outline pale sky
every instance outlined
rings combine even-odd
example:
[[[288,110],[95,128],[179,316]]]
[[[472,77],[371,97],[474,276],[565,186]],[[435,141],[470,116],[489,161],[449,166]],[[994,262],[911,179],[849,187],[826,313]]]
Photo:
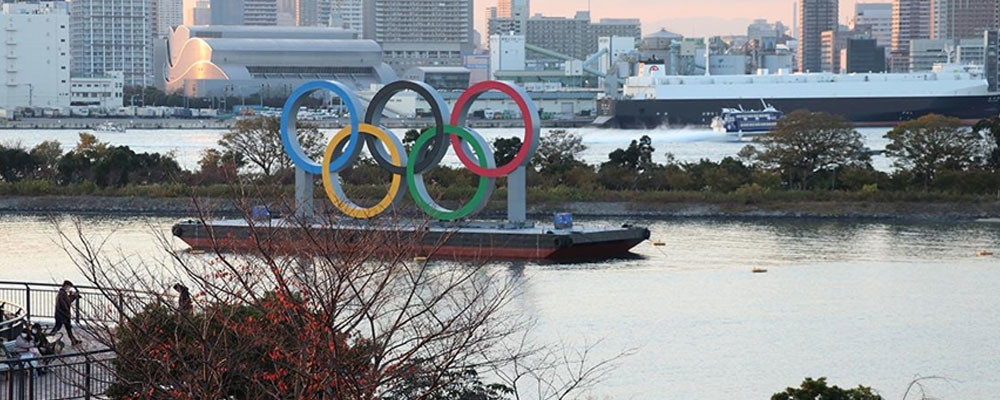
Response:
[[[643,26],[643,34],[653,33],[663,27],[686,36],[722,35],[727,34],[745,34],[747,25],[752,19],[765,18],[771,21],[780,20],[791,28],[794,0],[590,0],[591,14],[594,21],[603,18],[641,18]],[[531,14],[540,13],[550,16],[572,16],[576,10],[585,10],[588,6],[588,0],[531,0]],[[496,0],[475,0],[476,29],[483,33],[485,25],[484,13],[487,7],[495,5]],[[857,0],[840,0],[840,23],[847,23]],[[184,0],[186,8],[193,7],[195,0]]]

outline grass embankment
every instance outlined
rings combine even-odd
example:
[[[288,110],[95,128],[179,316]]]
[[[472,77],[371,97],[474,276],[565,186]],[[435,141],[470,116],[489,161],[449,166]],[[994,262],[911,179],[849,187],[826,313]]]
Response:
[[[699,191],[620,191],[595,188],[584,189],[559,186],[529,188],[528,203],[535,212],[566,209],[585,215],[719,216],[724,215],[851,217],[975,218],[1000,216],[1000,200],[999,196],[960,194],[928,191],[809,191],[769,190],[751,186],[726,193]],[[141,208],[160,202],[172,209],[192,197],[221,200],[243,197],[268,200],[290,199],[294,194],[293,185],[266,185],[238,187],[227,185],[192,186],[183,184],[158,184],[103,188],[88,183],[76,185],[55,185],[47,181],[27,181],[15,183],[0,183],[0,198],[53,198],[48,201],[26,202],[43,204],[40,208],[71,210],[91,206],[72,204],[79,198],[116,198],[117,211],[129,210],[127,199],[144,199],[135,206],[137,212],[145,212]],[[372,204],[386,192],[383,185],[347,186],[347,191],[358,204]],[[454,186],[432,191],[446,206],[461,203],[473,197],[474,188]],[[505,188],[499,187],[493,193],[491,210],[502,210],[506,194]],[[317,187],[315,198],[322,199],[325,195],[321,187]],[[7,206],[16,210],[22,206]]]

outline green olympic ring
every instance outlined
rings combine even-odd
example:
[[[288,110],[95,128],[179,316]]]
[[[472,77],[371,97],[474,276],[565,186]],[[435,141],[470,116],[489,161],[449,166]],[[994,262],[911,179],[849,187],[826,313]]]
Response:
[[[436,203],[427,191],[422,173],[415,173],[418,157],[424,149],[437,135],[437,127],[432,127],[423,131],[414,144],[407,160],[406,175],[407,185],[412,197],[419,208],[432,217],[441,220],[453,221],[461,219],[480,211],[487,205],[495,185],[495,178],[480,176],[476,191],[472,199],[459,209],[451,210],[443,207]],[[481,136],[477,132],[450,125],[445,125],[444,132],[458,137],[471,145],[473,152],[477,156],[479,166],[485,168],[495,168],[495,161],[492,151]]]

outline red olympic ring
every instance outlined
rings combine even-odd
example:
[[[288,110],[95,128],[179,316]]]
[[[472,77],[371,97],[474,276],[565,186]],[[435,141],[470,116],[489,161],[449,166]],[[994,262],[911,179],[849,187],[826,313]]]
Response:
[[[450,138],[452,146],[463,165],[476,175],[491,178],[497,178],[507,176],[522,166],[526,166],[533,153],[536,133],[537,115],[533,113],[522,93],[509,84],[497,81],[483,81],[468,88],[456,101],[451,117],[451,126],[464,126],[467,118],[467,114],[472,103],[482,94],[490,90],[497,90],[509,96],[518,106],[525,124],[525,137],[517,154],[509,163],[495,168],[488,168],[480,166],[478,161],[472,158],[467,152],[462,144],[462,139],[452,134]]]

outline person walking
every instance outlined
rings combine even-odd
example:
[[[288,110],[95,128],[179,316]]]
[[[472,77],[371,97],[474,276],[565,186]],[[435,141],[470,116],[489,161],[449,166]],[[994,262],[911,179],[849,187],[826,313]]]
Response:
[[[193,304],[191,296],[189,289],[185,286],[179,283],[178,283],[173,286],[173,289],[179,293],[178,302],[178,309],[183,312],[188,313],[193,312]]]
[[[55,318],[55,325],[49,334],[57,333],[63,326],[66,329],[67,335],[70,339],[73,346],[83,343],[75,337],[72,331],[72,327],[71,314],[72,304],[80,298],[79,292],[73,290],[74,286],[71,281],[66,280],[63,284],[59,291],[56,299]]]

